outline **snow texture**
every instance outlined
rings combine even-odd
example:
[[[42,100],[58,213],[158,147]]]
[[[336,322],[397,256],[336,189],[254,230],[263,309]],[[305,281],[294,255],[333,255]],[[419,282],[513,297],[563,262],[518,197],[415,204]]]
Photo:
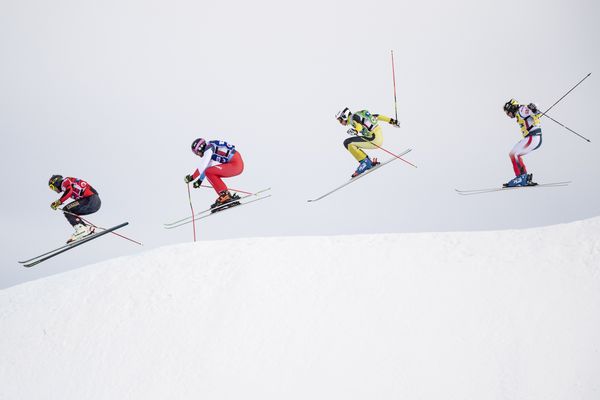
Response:
[[[175,245],[112,260],[0,290],[0,399],[457,399],[600,399],[600,217],[589,220],[534,229],[491,232],[397,234],[317,237],[254,238]]]

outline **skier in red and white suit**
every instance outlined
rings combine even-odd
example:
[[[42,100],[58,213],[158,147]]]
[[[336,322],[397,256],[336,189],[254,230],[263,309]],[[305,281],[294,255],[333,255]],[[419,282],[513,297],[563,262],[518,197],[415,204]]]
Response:
[[[524,163],[522,157],[527,154],[539,148],[542,143],[542,132],[540,120],[542,114],[534,103],[527,105],[521,105],[514,98],[504,104],[504,110],[508,117],[512,118],[516,118],[522,133],[523,139],[518,142],[509,153],[509,156],[513,166],[515,177],[507,183],[503,184],[504,187],[527,186],[533,186],[537,184],[532,181],[532,174],[528,174]]]
[[[196,180],[193,184],[193,188],[199,188],[206,177],[209,181],[219,196],[211,208],[217,207],[239,199],[237,194],[231,194],[226,185],[221,178],[237,176],[243,172],[244,164],[241,155],[235,148],[235,146],[223,141],[217,140],[207,141],[201,138],[197,138],[192,144],[191,148],[194,153],[202,158],[200,167],[192,174],[185,177],[185,182],[188,183]]]

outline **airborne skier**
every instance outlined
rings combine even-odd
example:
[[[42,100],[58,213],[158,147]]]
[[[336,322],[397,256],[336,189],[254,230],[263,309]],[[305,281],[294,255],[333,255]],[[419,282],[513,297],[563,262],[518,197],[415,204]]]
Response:
[[[347,107],[336,114],[336,118],[341,125],[346,126],[350,123],[351,127],[347,132],[354,137],[346,139],[343,143],[345,147],[359,163],[358,167],[351,177],[354,178],[379,163],[376,158],[370,159],[362,149],[374,149],[380,147],[383,142],[383,137],[382,130],[378,123],[380,121],[387,122],[393,126],[399,128],[399,124],[397,120],[380,114],[371,114],[368,110],[363,110],[353,113]]]
[[[524,163],[521,157],[539,148],[542,142],[542,131],[540,123],[540,118],[541,114],[534,103],[527,105],[520,105],[516,100],[512,99],[504,104],[504,112],[511,118],[516,118],[522,132],[523,138],[513,148],[509,154],[514,169],[515,177],[503,185],[505,187],[528,186],[533,186],[537,184],[532,181],[532,174],[528,174]]]
[[[60,193],[65,192],[62,196],[51,204],[51,208],[55,210],[66,201],[70,198],[74,200],[65,206],[62,210],[67,220],[73,227],[75,231],[67,241],[69,243],[79,240],[95,232],[95,228],[86,224],[78,215],[88,215],[96,212],[100,209],[101,203],[98,193],[89,183],[81,179],[70,177],[64,177],[60,175],[52,175],[48,183],[51,190]]]
[[[244,164],[240,153],[236,150],[234,145],[228,144],[227,142],[218,140],[207,141],[202,138],[198,138],[192,143],[191,148],[194,154],[202,158],[201,165],[193,174],[185,176],[185,182],[188,183],[195,181],[192,186],[195,188],[201,187],[202,182],[206,177],[219,196],[210,208],[221,207],[229,203],[232,203],[227,207],[240,204],[235,201],[241,199],[236,193],[231,194],[226,185],[221,178],[237,176],[243,172]]]

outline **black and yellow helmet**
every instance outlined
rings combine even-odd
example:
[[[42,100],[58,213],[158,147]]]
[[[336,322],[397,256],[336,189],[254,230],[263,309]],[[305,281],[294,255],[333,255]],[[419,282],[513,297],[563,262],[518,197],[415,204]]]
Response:
[[[63,180],[63,176],[61,175],[52,175],[49,180],[48,184],[51,190],[58,192],[60,192],[61,187]]]
[[[349,119],[352,113],[351,112],[348,107],[345,107],[345,108],[339,111],[336,115],[336,119],[340,122],[348,122]]]
[[[513,99],[511,99],[505,103],[503,109],[505,113],[509,113],[509,112],[514,114],[518,109],[520,105],[519,104],[517,100]]]

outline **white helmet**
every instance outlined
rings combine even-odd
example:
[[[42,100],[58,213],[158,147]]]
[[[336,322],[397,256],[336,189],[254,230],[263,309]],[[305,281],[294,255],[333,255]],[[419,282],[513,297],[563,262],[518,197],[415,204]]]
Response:
[[[348,122],[352,113],[351,112],[349,109],[350,108],[345,107],[343,110],[339,111],[336,115],[336,119],[341,122]]]

